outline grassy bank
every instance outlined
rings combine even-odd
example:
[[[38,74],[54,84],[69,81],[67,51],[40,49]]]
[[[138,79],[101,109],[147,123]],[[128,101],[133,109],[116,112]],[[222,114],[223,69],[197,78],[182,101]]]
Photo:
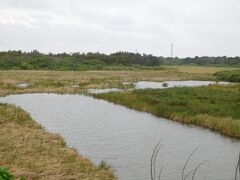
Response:
[[[129,85],[122,83],[124,82],[149,81],[157,81],[180,80],[217,80],[217,77],[212,75],[219,70],[219,68],[199,67],[183,67],[173,66],[171,67],[166,67],[162,70],[152,70],[130,71],[83,71],[79,72],[71,71],[34,71],[24,70],[0,71],[0,95],[14,93],[44,92],[69,93],[77,93],[82,92],[86,89],[91,88],[129,88]],[[20,83],[28,83],[31,85],[26,89],[17,89],[15,86]],[[221,68],[221,70],[230,70],[227,68]]]
[[[220,71],[226,71],[239,70],[240,68],[234,67],[236,68],[232,67],[213,67],[197,66],[165,66],[165,68],[173,68],[177,70],[179,72],[186,73],[203,74],[212,74],[216,73]]]
[[[220,80],[228,81],[233,82],[240,82],[240,70],[238,69],[239,70],[227,71],[220,71],[215,73],[214,75]]]
[[[220,86],[198,87],[192,88],[186,87],[180,88],[158,89],[137,90],[130,92],[116,92],[105,94],[100,94],[94,95],[94,97],[103,99],[132,108],[137,110],[151,113],[157,116],[168,118],[177,121],[188,124],[193,124],[208,128],[229,136],[240,138],[240,85],[235,85],[233,86]]]
[[[95,165],[86,158],[81,156],[73,149],[66,147],[66,145],[63,138],[56,134],[52,134],[47,132],[39,126],[36,122],[32,120],[29,114],[18,108],[4,104],[0,104],[0,166],[7,166],[16,178],[24,176],[28,179],[93,179],[100,179],[104,180],[109,179],[116,179],[111,170],[106,170]]]
[[[75,149],[68,148],[65,144],[64,139],[58,135],[49,133],[43,129],[24,111],[13,106],[2,104],[0,104],[0,158],[0,167],[8,167],[15,177],[25,176],[30,179],[104,179],[116,179],[116,177],[112,171],[113,170],[104,170],[104,166],[98,167],[88,159],[78,154]],[[92,80],[91,86],[107,81],[104,75],[94,81],[92,81],[94,79],[92,73],[88,72],[81,72],[84,74],[80,74],[73,72],[37,71],[0,71],[0,96],[12,94],[41,92],[64,93],[79,93],[85,90],[82,88],[88,85]],[[17,83],[30,83],[31,85],[27,88],[16,88]],[[83,87],[75,88],[72,86],[77,82],[83,86]]]
[[[172,66],[170,67],[165,67],[160,70],[149,70],[127,71],[82,71],[78,72],[74,71],[38,71],[22,70],[0,71],[0,90],[12,91],[16,90],[15,85],[21,83],[28,83],[32,85],[29,88],[35,92],[35,90],[44,91],[51,89],[48,91],[58,90],[63,89],[64,92],[73,91],[73,85],[79,85],[79,89],[74,89],[75,91],[80,89],[95,88],[111,88],[115,87],[118,88],[122,88],[122,82],[150,81],[157,81],[180,80],[217,80],[217,77],[213,75],[215,73],[219,71],[226,71],[233,70],[230,68],[220,68],[192,66]]]
[[[3,95],[19,93],[43,92],[56,93],[83,93],[86,89],[91,88],[131,88],[133,82],[140,81],[156,81],[179,80],[213,80],[217,79],[211,74],[201,73],[184,73],[174,69],[168,70],[161,70],[157,71],[153,70],[139,71],[83,71],[79,72],[69,71],[9,71],[0,71],[0,96]],[[27,83],[31,85],[27,88],[22,89],[20,88],[16,88],[16,84]],[[130,84],[123,84],[123,82],[130,82]]]

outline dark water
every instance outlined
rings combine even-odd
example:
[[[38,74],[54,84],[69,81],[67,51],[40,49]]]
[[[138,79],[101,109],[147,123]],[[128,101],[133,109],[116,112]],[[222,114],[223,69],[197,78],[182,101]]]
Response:
[[[112,164],[120,180],[143,180],[150,179],[150,159],[153,148],[160,139],[164,145],[161,150],[158,161],[158,169],[167,163],[169,165],[163,170],[162,179],[173,180],[181,178],[181,170],[188,156],[197,145],[201,146],[193,157],[191,162],[187,168],[187,171],[192,170],[199,163],[205,160],[209,160],[197,173],[195,179],[224,180],[234,179],[234,172],[240,146],[240,141],[224,137],[211,131],[193,126],[187,126],[171,121],[162,118],[158,118],[149,114],[133,110],[101,100],[96,100],[90,97],[79,95],[34,94],[27,94],[23,95],[12,95],[0,99],[1,102],[12,103],[21,107],[30,113],[32,117],[50,131],[60,133],[66,140],[69,145],[76,148],[80,153],[98,163],[102,160],[105,160]]]

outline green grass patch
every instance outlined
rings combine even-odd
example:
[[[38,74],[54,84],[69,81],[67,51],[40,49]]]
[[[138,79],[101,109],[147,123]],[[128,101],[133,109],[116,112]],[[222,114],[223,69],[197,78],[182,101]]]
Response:
[[[233,71],[221,71],[214,74],[218,79],[232,82],[240,82],[240,70],[235,70]]]
[[[137,110],[151,113],[157,116],[165,117],[170,119],[188,124],[195,124],[218,131],[226,135],[234,137],[240,137],[240,85],[236,85],[232,86],[220,86],[198,87],[190,88],[192,87],[187,87],[163,89],[156,89],[136,90],[129,92],[115,92],[104,94],[96,94],[94,97],[103,99],[129,107]]]

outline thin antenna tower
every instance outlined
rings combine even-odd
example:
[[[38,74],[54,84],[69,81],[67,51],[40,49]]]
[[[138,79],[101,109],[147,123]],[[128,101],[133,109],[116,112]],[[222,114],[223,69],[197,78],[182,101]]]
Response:
[[[173,43],[171,43],[171,58],[173,58]]]

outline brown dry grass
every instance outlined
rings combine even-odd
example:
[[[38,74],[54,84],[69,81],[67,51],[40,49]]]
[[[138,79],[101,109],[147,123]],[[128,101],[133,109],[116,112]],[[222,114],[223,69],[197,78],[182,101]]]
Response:
[[[196,73],[184,73],[173,69],[165,70],[156,71],[152,70],[138,71],[83,71],[79,72],[65,71],[0,71],[0,95],[4,95],[12,93],[19,93],[42,92],[69,93],[78,93],[82,92],[88,88],[127,88],[130,86],[121,84],[125,81],[132,82],[143,80],[148,81],[155,81],[178,80],[215,80],[212,74]],[[20,83],[29,83],[32,85],[26,89],[18,89],[14,86]],[[74,88],[73,85],[79,85],[79,88]]]
[[[172,68],[168,70],[160,70],[158,71],[154,70],[132,71],[83,71],[79,72],[69,71],[0,71],[0,77],[1,81],[8,84],[12,84],[26,82],[36,83],[40,83],[43,81],[47,81],[51,80],[56,82],[60,81],[63,83],[70,83],[74,84],[79,83],[84,83],[92,81],[131,81],[144,80],[161,81],[170,80],[203,79],[212,79],[213,77],[209,75],[203,75],[205,74],[200,72],[198,73],[191,74],[191,72],[183,72],[177,71]]]
[[[97,179],[104,180],[116,179],[111,170],[105,170],[98,168],[88,159],[79,155],[76,150],[66,147],[65,143],[63,138],[57,134],[52,134],[45,131],[35,122],[31,118],[27,113],[16,107],[3,104],[0,104],[0,166],[7,166],[16,177],[25,176],[29,179],[82,179],[93,180]]]

